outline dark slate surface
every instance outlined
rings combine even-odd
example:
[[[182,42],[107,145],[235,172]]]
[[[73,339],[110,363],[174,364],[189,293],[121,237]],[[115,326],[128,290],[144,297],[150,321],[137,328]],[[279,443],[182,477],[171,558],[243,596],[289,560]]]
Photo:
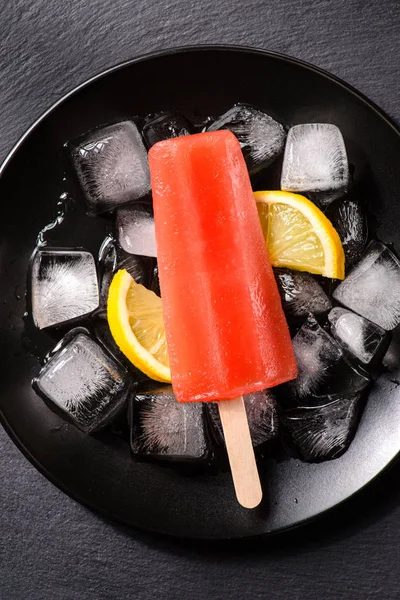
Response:
[[[102,520],[61,493],[34,470],[1,429],[0,434],[0,600],[60,600],[187,599],[262,598],[300,600],[307,599],[398,599],[399,579],[400,464],[354,500],[313,525],[283,537],[242,544],[188,544],[131,532]],[[0,35],[0,156],[1,160],[17,139],[39,114],[70,88],[114,63],[157,49],[194,43],[228,43],[252,45],[287,53],[325,68],[354,85],[400,122],[400,14],[397,0],[328,0],[293,2],[289,0],[200,0],[191,3],[184,0],[145,1],[141,0],[68,0],[61,2],[16,0],[2,3]]]

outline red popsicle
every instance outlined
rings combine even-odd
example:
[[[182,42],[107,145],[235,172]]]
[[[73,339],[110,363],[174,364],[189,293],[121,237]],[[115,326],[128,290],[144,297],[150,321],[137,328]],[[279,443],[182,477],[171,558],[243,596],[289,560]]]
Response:
[[[153,196],[160,282],[173,388],[178,401],[205,401],[236,400],[236,407],[230,402],[220,402],[220,410],[236,415],[244,411],[241,395],[274,386],[296,377],[297,369],[289,332],[268,255],[247,170],[238,140],[230,131],[216,131],[172,139],[154,144],[149,153],[149,159]],[[229,455],[233,451],[226,438]],[[225,420],[221,412],[226,437]]]

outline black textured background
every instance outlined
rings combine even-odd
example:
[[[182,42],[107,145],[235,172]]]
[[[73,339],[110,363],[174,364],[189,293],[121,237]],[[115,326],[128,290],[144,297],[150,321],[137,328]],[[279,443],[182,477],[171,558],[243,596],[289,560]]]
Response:
[[[1,429],[0,434],[0,600],[30,600],[219,599],[364,599],[398,600],[399,596],[399,570],[400,464],[356,498],[310,526],[284,536],[242,543],[184,543],[133,532],[104,521],[67,497],[36,472]],[[291,0],[161,0],[2,0],[0,16],[0,159],[4,158],[18,138],[39,114],[69,89],[107,67],[140,54],[167,47],[201,43],[223,43],[253,45],[293,55],[327,69],[353,85],[388,112],[400,124],[400,5],[398,0],[328,0],[295,2]]]

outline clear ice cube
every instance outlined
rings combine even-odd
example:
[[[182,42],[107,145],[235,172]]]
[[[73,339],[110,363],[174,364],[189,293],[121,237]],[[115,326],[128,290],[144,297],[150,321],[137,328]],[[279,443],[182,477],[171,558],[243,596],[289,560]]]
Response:
[[[384,356],[382,360],[383,365],[390,371],[397,371],[400,367],[400,325],[392,331],[390,343]]]
[[[241,104],[236,104],[208,127],[208,131],[214,131],[222,129],[227,129],[233,132],[238,139],[240,143],[248,169],[250,174],[253,174],[272,163],[283,151],[286,134],[283,126],[266,113],[249,105]]]
[[[161,297],[161,291],[159,277],[158,263],[156,262],[153,269],[151,281],[150,288],[155,294]]]
[[[331,333],[340,344],[342,348],[354,356],[363,363],[367,364],[379,353],[383,350],[387,343],[387,332],[377,325],[358,315],[345,309],[338,307],[334,307],[330,312],[328,316],[331,326]]]
[[[277,404],[273,393],[269,390],[265,390],[243,396],[253,445],[255,447],[272,440],[277,437],[279,428],[278,423]],[[218,446],[225,447],[224,436],[217,403],[210,402],[205,404],[211,422],[213,435]]]
[[[306,316],[310,313],[317,314],[321,314],[328,311],[332,306],[331,301],[317,281],[308,273],[286,269],[275,268],[274,272],[281,298],[284,310],[286,315],[296,317]]]
[[[109,287],[114,274],[121,269],[126,269],[136,282],[149,287],[153,277],[154,259],[127,253],[119,246],[112,236],[107,236],[103,242],[99,252],[100,299],[100,303],[103,308],[106,308]]]
[[[333,225],[340,237],[345,255],[346,266],[354,264],[360,257],[365,249],[368,238],[368,230],[366,218],[359,201],[351,198],[345,198],[333,203],[327,210],[326,215]]]
[[[393,330],[400,322],[400,261],[389,248],[380,242],[374,241],[368,247],[362,258],[354,267],[344,281],[340,283],[333,293],[334,299],[344,306],[371,321],[386,330]]]
[[[71,157],[86,199],[88,210],[92,215],[114,209],[122,204],[140,200],[150,192],[150,177],[146,150],[139,132],[135,124],[129,121],[125,121],[98,129],[69,144]]]
[[[283,417],[283,422],[290,434],[293,443],[301,459],[308,462],[317,462],[337,458],[348,449],[356,431],[362,404],[360,398],[360,394],[350,395],[343,394],[342,396],[332,398],[326,395],[321,406],[301,407],[285,410]]]
[[[86,433],[91,433],[101,428],[113,419],[123,407],[129,388],[129,378],[124,368],[120,365],[98,344],[93,340],[85,330],[79,328],[69,333],[56,347],[52,355],[33,383],[36,390],[68,415],[75,424]]]
[[[302,405],[307,405],[307,403],[320,404],[320,398],[325,396],[345,393],[352,394],[359,392],[367,386],[370,380],[367,374],[360,369],[355,368],[348,360],[339,344],[322,328],[311,315],[300,329],[292,340],[298,368],[298,377],[285,386],[291,395]]]
[[[122,269],[127,270],[136,282],[148,287],[152,276],[153,261],[148,257],[125,253],[123,250],[118,252],[117,270]]]
[[[324,206],[328,206],[330,202],[344,194],[347,188],[349,179],[349,170],[345,144],[340,130],[334,124],[318,123],[296,125],[291,128],[288,133],[283,162],[281,178],[281,189],[288,191],[300,193],[317,194],[320,203]]]
[[[117,269],[117,255],[116,244],[114,240],[111,236],[107,236],[100,247],[98,260],[99,270],[100,292],[100,306],[105,311],[107,306],[108,292],[113,276]]]
[[[142,134],[148,148],[152,146],[157,142],[173,138],[192,134],[194,132],[192,127],[188,120],[182,115],[178,113],[166,113],[161,115],[160,115],[150,121],[143,127]]]
[[[148,205],[140,204],[136,204],[131,206],[118,209],[116,222],[118,241],[120,245],[127,253],[151,257],[157,257],[157,252],[154,222],[154,218],[152,210]]]
[[[40,329],[58,324],[87,315],[96,309],[99,305],[99,292],[96,268],[93,256],[88,252],[81,250],[48,249],[38,250],[32,258],[31,275],[31,299],[33,320],[36,326]]]
[[[191,459],[205,459],[207,452],[207,445],[205,433],[203,403],[179,403],[176,399],[171,386],[153,387],[137,393],[135,398],[131,399],[130,404],[129,417],[131,429],[131,448],[134,455],[145,456],[171,458],[186,460]]]

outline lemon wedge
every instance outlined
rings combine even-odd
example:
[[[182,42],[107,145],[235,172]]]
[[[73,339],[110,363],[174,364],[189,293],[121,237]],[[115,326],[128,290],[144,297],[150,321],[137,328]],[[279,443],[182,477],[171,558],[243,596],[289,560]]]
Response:
[[[171,378],[162,309],[161,298],[140,284],[136,283],[129,273],[125,270],[120,270],[114,276],[110,285],[107,306],[107,317],[111,333],[116,343],[122,352],[135,366],[152,379],[162,382],[171,382]]]
[[[258,211],[272,266],[285,267],[296,270],[305,271],[331,278],[344,279],[344,254],[341,242],[338,234],[331,223],[318,207],[304,196],[284,191],[260,191],[254,193],[257,204]]]

